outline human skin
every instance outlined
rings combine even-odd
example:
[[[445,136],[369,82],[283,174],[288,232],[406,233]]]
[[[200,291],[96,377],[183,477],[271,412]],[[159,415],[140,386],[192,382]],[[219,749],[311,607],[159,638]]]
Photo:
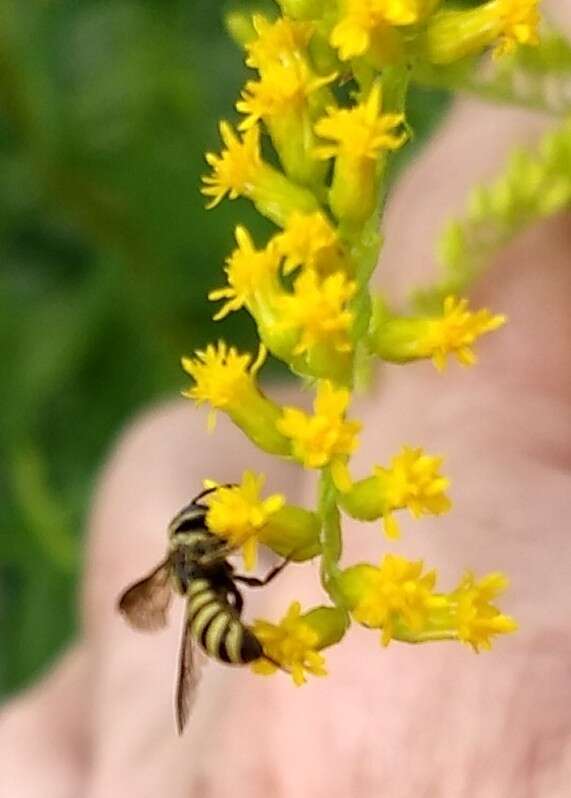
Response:
[[[445,456],[444,472],[452,479],[453,512],[439,519],[402,520],[403,538],[390,548],[438,567],[443,588],[451,587],[467,566],[479,574],[498,569],[510,574],[512,585],[500,606],[518,618],[521,629],[479,656],[459,644],[379,647],[379,632],[355,628],[340,645],[326,652],[329,675],[297,689],[283,673],[266,678],[215,664],[205,667],[190,723],[182,739],[175,735],[172,699],[181,616],[177,606],[167,630],[149,636],[132,631],[115,612],[116,599],[125,586],[151,569],[164,554],[166,522],[199,490],[203,477],[235,482],[245,467],[268,474],[268,488],[310,508],[314,504],[315,474],[261,454],[221,416],[214,437],[206,433],[205,413],[182,401],[151,410],[126,430],[103,470],[92,507],[82,595],[83,632],[77,645],[45,679],[7,705],[0,716],[0,795],[12,798],[157,798],[243,798],[350,798],[564,798],[571,783],[571,545],[568,534],[571,501],[571,229],[568,215],[532,227],[502,253],[473,293],[473,304],[508,314],[509,325],[478,344],[479,364],[469,371],[454,364],[441,376],[428,363],[386,367],[372,397],[358,399],[350,415],[362,419],[366,431],[351,469],[356,475],[385,460],[405,442]],[[432,246],[443,221],[459,209],[471,184],[493,176],[515,142],[534,143],[547,121],[527,114],[461,102],[420,161],[405,175],[392,199],[385,222],[387,241],[378,280],[396,300],[433,273]],[[320,597],[316,564],[289,566],[272,586],[246,594],[247,616],[276,619],[295,598],[307,606]],[[376,560],[389,548],[377,525],[345,521],[346,561]],[[282,402],[297,401],[293,388],[268,388]]]

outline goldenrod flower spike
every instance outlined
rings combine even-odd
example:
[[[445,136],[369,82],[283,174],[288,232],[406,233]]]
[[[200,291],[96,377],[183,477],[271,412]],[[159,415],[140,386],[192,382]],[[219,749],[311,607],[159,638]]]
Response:
[[[309,415],[295,407],[286,407],[277,423],[278,430],[292,441],[292,455],[307,468],[321,468],[329,466],[337,488],[342,491],[351,489],[351,481],[346,463],[348,458],[358,447],[358,435],[362,425],[358,422],[345,420],[345,415],[350,399],[349,390],[337,388],[328,380],[319,383],[314,406],[314,415]]]
[[[300,686],[306,682],[306,674],[321,676],[327,675],[324,658],[318,651],[339,641],[343,636],[348,625],[345,612],[332,607],[318,607],[302,615],[299,601],[294,601],[279,624],[274,624],[264,620],[256,620],[253,626],[254,633],[262,644],[265,653],[269,659],[261,659],[252,664],[252,670],[259,674],[268,675],[276,672],[279,667],[289,672],[296,686]]]
[[[317,147],[315,153],[318,158],[335,158],[334,176],[330,194],[330,205],[338,219],[350,221],[355,224],[364,222],[373,212],[377,202],[379,178],[377,161],[382,152],[399,149],[407,139],[407,134],[402,128],[405,116],[400,113],[382,114],[382,103],[381,84],[377,81],[373,86],[366,100],[351,108],[328,108],[327,115],[320,119],[314,127],[318,136],[331,142]]]
[[[404,447],[391,461],[389,468],[375,467],[373,476],[354,483],[350,491],[340,494],[339,501],[343,508],[352,516],[361,520],[369,520],[382,519],[384,530],[387,537],[394,539],[400,536],[399,526],[393,514],[396,510],[407,509],[415,519],[425,515],[439,515],[445,513],[450,509],[451,503],[446,493],[449,486],[449,480],[441,475],[440,470],[442,458],[427,455],[421,448]]]
[[[287,454],[289,450],[289,441],[278,433],[276,423],[281,414],[281,408],[266,397],[259,389],[256,382],[256,375],[263,363],[267,353],[265,347],[261,345],[255,362],[250,354],[240,354],[235,347],[230,347],[223,341],[219,341],[217,345],[209,344],[206,349],[197,351],[193,358],[182,358],[182,367],[194,379],[195,384],[182,394],[200,404],[206,402],[210,404],[212,409],[209,418],[209,428],[214,429],[216,409],[222,410],[263,450],[276,454]]]
[[[210,292],[209,299],[220,303],[214,318],[220,320],[243,307],[253,316],[261,343],[257,358],[220,341],[182,360],[194,383],[184,395],[211,406],[210,427],[219,408],[263,451],[294,460],[306,468],[320,471],[316,510],[288,504],[280,493],[263,497],[264,476],[246,470],[239,486],[207,484],[217,489],[205,496],[207,528],[225,541],[230,552],[241,550],[246,569],[254,568],[260,544],[295,563],[320,555],[321,583],[332,604],[304,611],[296,600],[279,623],[259,619],[251,627],[265,654],[251,666],[258,673],[288,672],[298,686],[310,675],[325,675],[323,649],[342,640],[351,620],[381,631],[381,643],[457,640],[478,650],[488,648],[496,635],[515,631],[516,623],[493,604],[508,582],[497,572],[477,580],[469,571],[451,593],[435,592],[436,571],[424,569],[423,562],[388,553],[377,566],[363,562],[343,569],[343,512],[360,521],[381,521],[387,538],[399,537],[398,512],[406,510],[415,518],[449,511],[448,480],[442,473],[442,458],[405,445],[386,466],[374,466],[368,477],[352,482],[350,462],[359,442],[361,423],[348,417],[354,384],[371,355],[398,364],[429,358],[441,372],[452,354],[464,365],[475,363],[474,346],[479,337],[501,327],[506,319],[485,309],[471,311],[467,301],[451,295],[472,269],[450,275],[450,293],[439,287],[440,308],[432,315],[399,318],[371,296],[369,281],[379,257],[388,157],[408,140],[405,112],[410,81],[438,73],[443,82],[463,72],[434,68],[491,47],[497,56],[537,41],[538,0],[488,0],[475,8],[453,9],[437,0],[276,0],[282,15],[274,20],[237,11],[230,22],[234,37],[246,51],[246,65],[257,72],[245,84],[235,108],[243,115],[236,131],[227,121],[220,124],[223,151],[206,155],[211,170],[202,188],[212,208],[226,198],[245,197],[278,228],[260,250],[244,226],[236,226],[236,247],[225,264],[226,284]],[[312,412],[276,404],[261,391],[256,380],[267,350],[317,387]],[[543,207],[563,207],[566,187],[558,184],[555,191],[543,193]],[[509,216],[510,199],[502,184],[494,196],[496,215]],[[526,198],[537,185],[537,170],[529,170]],[[475,209],[470,220],[487,216]],[[513,172],[521,178],[521,158]],[[559,161],[568,152],[563,141]]]
[[[271,302],[272,295],[276,296],[280,290],[277,277],[280,260],[280,255],[275,245],[270,243],[264,250],[256,250],[250,235],[246,228],[240,225],[236,228],[235,236],[238,246],[227,259],[225,270],[228,282],[228,286],[209,292],[209,300],[216,301],[222,299],[227,300],[223,306],[214,316],[214,320],[220,320],[230,313],[246,306],[254,316],[258,297],[263,302]]]
[[[260,494],[265,481],[265,475],[246,470],[239,486],[216,486],[217,490],[207,495],[204,500],[208,507],[206,522],[208,529],[226,540],[231,547],[237,548],[242,547],[245,570],[254,570],[256,563],[259,538],[271,517],[285,505],[285,498],[280,494],[274,494],[262,500]],[[209,481],[207,486],[211,487],[216,484]]]
[[[506,317],[502,315],[493,315],[488,309],[482,309],[475,312],[471,311],[467,299],[460,299],[449,295],[443,302],[442,316],[409,318],[389,316],[381,320],[371,336],[371,348],[382,358],[390,362],[404,363],[420,359],[431,359],[438,370],[442,371],[446,368],[447,357],[453,354],[463,366],[471,366],[477,361],[472,348],[477,339],[481,336],[498,329],[506,323]]]

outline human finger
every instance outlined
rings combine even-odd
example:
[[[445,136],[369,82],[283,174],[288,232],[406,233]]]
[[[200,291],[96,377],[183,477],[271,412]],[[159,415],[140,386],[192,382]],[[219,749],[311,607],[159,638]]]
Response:
[[[276,469],[267,456],[256,452],[229,423],[220,418],[216,437],[207,435],[205,413],[195,411],[188,403],[176,403],[147,414],[123,438],[103,475],[92,515],[85,592],[85,628],[94,652],[93,717],[94,742],[92,775],[87,793],[89,798],[123,794],[138,798],[167,791],[172,798],[188,796],[188,775],[195,763],[188,736],[179,741],[176,736],[172,695],[176,672],[181,622],[180,607],[174,607],[167,630],[150,635],[141,634],[128,627],[116,611],[117,597],[127,585],[150,571],[165,554],[167,521],[201,489],[204,476],[223,482],[236,482],[245,467],[270,473],[267,490],[284,492],[291,501],[299,491],[299,471],[287,463]],[[216,665],[205,670],[190,725],[194,729],[211,726],[234,683],[234,674]],[[220,440],[224,442],[223,452],[219,452]]]

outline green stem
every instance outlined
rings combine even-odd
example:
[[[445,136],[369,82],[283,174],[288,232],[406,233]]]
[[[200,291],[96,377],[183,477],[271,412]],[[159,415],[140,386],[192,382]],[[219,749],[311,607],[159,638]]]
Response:
[[[378,166],[379,182],[379,196],[376,209],[370,218],[359,231],[353,231],[352,235],[346,236],[351,241],[351,256],[356,266],[357,292],[352,304],[352,308],[355,318],[352,335],[355,352],[353,382],[363,383],[360,372],[367,359],[362,342],[366,339],[370,324],[373,309],[369,284],[378,263],[383,243],[381,228],[387,197],[387,181],[389,153],[382,153]],[[407,97],[412,71],[408,65],[384,68],[382,75],[383,113],[405,114]]]
[[[358,371],[362,366],[362,342],[366,337],[372,314],[372,306],[369,283],[378,261],[382,245],[382,237],[380,230],[386,199],[386,181],[382,180],[386,172],[388,155],[384,153],[379,161],[380,188],[378,205],[370,219],[358,230],[341,227],[341,234],[350,245],[352,258],[356,267],[357,293],[352,304],[354,319],[352,335],[354,346],[352,385],[360,378]],[[321,577],[323,586],[335,604],[346,609],[344,597],[339,585],[340,568],[339,564],[342,553],[342,531],[335,487],[328,469],[323,469],[320,480],[318,511],[322,521],[321,542],[322,551],[321,562]],[[383,112],[405,113],[407,92],[410,81],[411,69],[406,65],[384,69],[382,77],[383,95]]]
[[[344,598],[339,586],[340,569],[339,564],[342,553],[342,535],[339,510],[337,505],[335,488],[328,469],[322,469],[319,485],[319,492],[318,511],[322,523],[320,536],[321,550],[321,579],[324,588],[336,606],[344,607]]]
[[[451,641],[458,641],[458,635],[456,632],[448,630],[433,630],[431,631],[426,631],[417,635],[408,635],[399,631],[398,636],[395,635],[394,639],[409,644],[419,644],[428,642]]]

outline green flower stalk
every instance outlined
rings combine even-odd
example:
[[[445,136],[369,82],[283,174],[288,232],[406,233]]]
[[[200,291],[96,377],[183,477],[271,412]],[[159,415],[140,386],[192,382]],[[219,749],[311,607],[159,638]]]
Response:
[[[475,187],[468,200],[468,206],[463,216],[449,222],[439,242],[438,251],[442,275],[435,285],[415,292],[412,299],[415,307],[424,312],[436,312],[448,295],[462,293],[484,270],[495,254],[521,230],[535,221],[548,218],[568,208],[571,203],[571,120],[565,120],[558,128],[546,134],[536,152],[521,149],[513,152],[503,173],[491,185]]]
[[[252,665],[257,674],[288,670],[296,685],[326,673],[323,650],[341,642],[352,621],[381,631],[382,643],[458,640],[478,649],[489,647],[494,636],[516,630],[515,622],[492,604],[508,583],[501,573],[478,579],[468,572],[451,593],[435,593],[436,573],[421,564],[387,552],[379,565],[360,563],[342,568],[343,512],[360,521],[380,520],[389,539],[401,534],[397,517],[407,509],[414,519],[450,511],[449,480],[441,471],[442,458],[407,445],[385,466],[374,466],[370,475],[355,475],[351,464],[363,426],[350,410],[355,382],[363,359],[413,365],[419,359],[430,359],[440,371],[452,354],[464,365],[473,365],[476,339],[501,327],[506,319],[485,309],[472,311],[456,291],[448,291],[430,311],[397,315],[372,295],[370,281],[380,255],[382,218],[389,160],[410,139],[406,105],[411,75],[428,70],[449,74],[443,66],[492,49],[495,59],[538,41],[537,0],[491,0],[472,10],[452,10],[441,0],[279,0],[280,13],[273,18],[234,12],[228,23],[252,73],[235,105],[242,118],[234,125],[221,122],[222,153],[206,155],[211,171],[204,179],[203,191],[213,208],[225,198],[246,197],[276,228],[261,247],[242,225],[236,228],[236,247],[225,263],[225,282],[208,297],[217,304],[216,320],[245,309],[255,321],[261,343],[257,359],[221,342],[182,360],[193,382],[184,395],[224,412],[259,449],[319,473],[315,508],[290,505],[280,493],[262,497],[264,477],[246,471],[239,485],[217,487],[208,497],[207,527],[235,550],[242,549],[246,568],[253,568],[260,544],[295,562],[321,557],[321,582],[329,603],[304,610],[295,598],[280,623],[258,620],[251,627],[265,654]],[[314,390],[313,411],[281,405],[263,393],[256,380],[268,349]],[[562,188],[552,206],[568,197]],[[273,149],[272,165],[261,154],[266,153]]]

